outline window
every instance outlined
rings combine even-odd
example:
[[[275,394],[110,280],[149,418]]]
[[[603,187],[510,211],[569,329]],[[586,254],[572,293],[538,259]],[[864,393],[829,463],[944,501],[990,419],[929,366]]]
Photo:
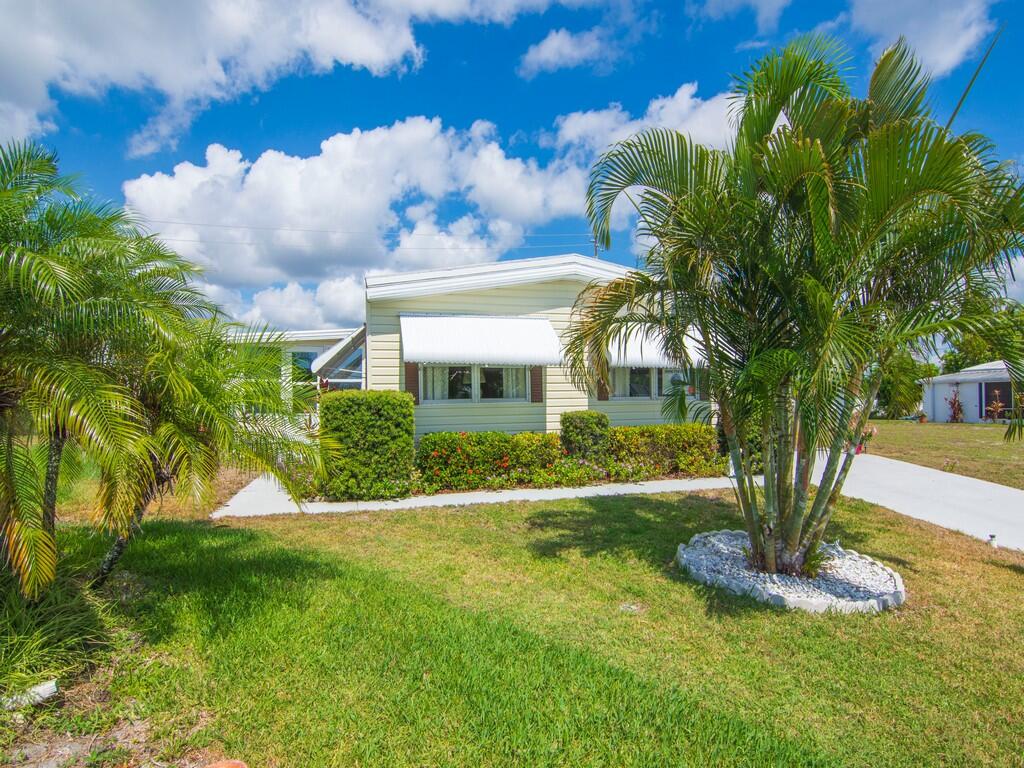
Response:
[[[664,397],[671,393],[674,388],[685,386],[685,379],[682,372],[668,369],[660,369],[656,371],[657,391],[658,397]]]
[[[422,401],[466,400],[477,401],[524,401],[528,399],[528,389],[526,368],[521,366],[445,366],[427,365],[422,367]]]
[[[628,382],[630,397],[650,397],[652,392],[651,385],[651,368],[630,368]]]
[[[984,394],[984,404],[982,418],[994,421],[1010,417],[1011,399],[1011,382],[985,382],[983,386]]]
[[[526,370],[521,367],[480,367],[480,399],[522,400],[526,398]]]
[[[623,368],[613,369],[612,373],[613,395],[620,398],[650,398],[652,394],[652,368]]]
[[[467,400],[472,399],[472,368],[468,366],[424,366],[423,371],[423,399],[433,401],[456,400]]]
[[[348,389],[362,389],[362,373],[364,358],[364,347],[359,347],[351,352],[345,359],[332,368],[320,371],[320,376],[327,381],[327,386],[329,390]]]
[[[293,371],[293,376],[296,381],[312,381],[314,377],[311,371],[311,365],[318,353],[305,351],[292,351],[291,356]]]

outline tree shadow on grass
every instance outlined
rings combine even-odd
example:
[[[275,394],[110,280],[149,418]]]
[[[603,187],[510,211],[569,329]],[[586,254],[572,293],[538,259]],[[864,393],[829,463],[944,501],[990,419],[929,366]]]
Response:
[[[129,618],[142,619],[140,629],[151,643],[175,633],[185,612],[201,621],[198,632],[210,637],[230,632],[235,625],[276,606],[307,603],[317,581],[336,577],[342,567],[312,553],[291,550],[264,533],[203,522],[160,521],[145,523],[142,532],[129,544],[120,567],[126,574],[141,581],[143,589],[138,600],[122,605]]]
[[[563,552],[574,550],[589,558],[604,553],[630,556],[661,567],[672,561],[679,543],[688,542],[693,535],[706,530],[743,527],[735,507],[731,501],[695,494],[688,494],[667,498],[639,496],[595,497],[582,500],[582,507],[541,509],[527,518],[527,525],[537,535],[528,545],[536,557],[559,557]]]
[[[986,559],[986,564],[1005,569],[1020,576],[1024,577],[1024,565],[1017,563],[1013,563],[992,559]]]
[[[696,494],[687,494],[667,498],[645,496],[597,497],[583,500],[582,507],[542,509],[527,518],[528,527],[537,535],[528,546],[537,558],[556,558],[569,551],[576,551],[588,558],[608,554],[635,558],[661,569],[668,580],[699,592],[705,600],[707,613],[711,615],[730,615],[774,609],[751,598],[738,596],[719,588],[706,586],[692,580],[673,563],[679,544],[688,542],[695,534],[709,530],[742,529],[743,523],[732,499]]]

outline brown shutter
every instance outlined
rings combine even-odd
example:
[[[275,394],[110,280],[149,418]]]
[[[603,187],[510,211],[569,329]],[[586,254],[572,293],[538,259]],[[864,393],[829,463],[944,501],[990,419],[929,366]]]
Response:
[[[529,371],[530,375],[530,401],[534,403],[540,403],[544,402],[543,384],[543,366],[532,366]]]
[[[412,395],[414,401],[417,406],[420,402],[419,381],[418,370],[418,364],[414,362],[405,362],[405,391]]]
[[[604,381],[599,381],[597,385],[597,399],[600,401],[605,401],[609,400],[609,390],[607,385]]]

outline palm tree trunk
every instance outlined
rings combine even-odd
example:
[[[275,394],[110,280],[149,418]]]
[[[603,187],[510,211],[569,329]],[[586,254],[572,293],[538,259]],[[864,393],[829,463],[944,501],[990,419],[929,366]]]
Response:
[[[129,532],[119,534],[104,557],[91,583],[92,589],[99,589],[107,581],[123,554],[132,533],[140,524],[149,500],[147,499],[135,508]]]
[[[55,429],[50,436],[44,485],[43,502],[43,529],[51,535],[55,535],[56,511],[56,503],[60,468],[66,436],[62,429]]]
[[[121,558],[128,543],[134,531],[140,527],[141,521],[148,506],[160,490],[172,479],[163,470],[154,456],[153,461],[155,473],[155,478],[147,487],[134,510],[132,520],[127,530],[119,534],[111,546],[100,565],[91,583],[92,589],[98,589],[105,583]]]

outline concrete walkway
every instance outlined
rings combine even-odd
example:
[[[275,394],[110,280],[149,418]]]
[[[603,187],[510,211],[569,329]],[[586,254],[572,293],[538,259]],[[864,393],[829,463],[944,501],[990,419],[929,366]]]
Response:
[[[1024,491],[989,482],[866,453],[856,458],[843,489],[843,495],[877,504],[909,516],[985,539],[994,533],[998,546],[1024,549]],[[823,462],[818,462],[814,480],[819,481]]]
[[[1000,546],[1024,549],[1024,491],[980,480],[868,454],[857,457],[844,487],[844,495],[877,504],[909,516],[985,539],[994,533]],[[213,514],[212,518],[293,514],[301,512],[312,514],[365,512],[522,501],[534,501],[639,494],[649,494],[730,488],[730,478],[684,479],[598,485],[579,488],[521,489],[442,494],[387,501],[333,502],[309,502],[299,509],[270,477],[262,476],[249,484]],[[822,465],[819,461],[814,482],[819,479]]]
[[[678,479],[598,485],[576,488],[531,488],[439,494],[431,496],[417,496],[388,501],[312,502],[305,503],[300,510],[270,476],[261,476],[252,482],[210,516],[214,518],[233,516],[242,517],[303,513],[316,514],[364,512],[525,501],[534,501],[609,496],[679,492],[731,488],[730,478]]]

